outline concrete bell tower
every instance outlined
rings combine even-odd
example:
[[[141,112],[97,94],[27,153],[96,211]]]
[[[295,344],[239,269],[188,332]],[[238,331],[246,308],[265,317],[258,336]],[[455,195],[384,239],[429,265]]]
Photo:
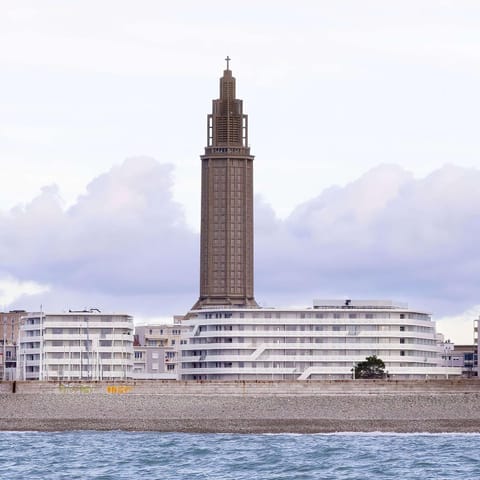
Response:
[[[220,82],[220,90],[219,99],[213,100],[212,113],[208,115],[207,130],[207,145],[202,156],[201,219],[200,280],[200,296],[193,309],[218,306],[247,307],[258,307],[254,297],[253,234],[253,160],[248,143],[248,117],[243,112],[243,101],[236,98],[236,82],[229,67],[230,58],[226,57],[227,64]]]

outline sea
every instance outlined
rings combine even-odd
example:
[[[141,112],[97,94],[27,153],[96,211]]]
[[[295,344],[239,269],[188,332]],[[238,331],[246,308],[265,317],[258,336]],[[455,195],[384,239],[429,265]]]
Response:
[[[46,480],[71,479],[118,480],[122,479],[171,480],[220,479],[224,480],[289,479],[399,479],[480,479],[480,434],[396,434],[382,433],[296,434],[187,434],[179,433],[70,431],[66,432],[0,432],[0,478],[7,480]]]

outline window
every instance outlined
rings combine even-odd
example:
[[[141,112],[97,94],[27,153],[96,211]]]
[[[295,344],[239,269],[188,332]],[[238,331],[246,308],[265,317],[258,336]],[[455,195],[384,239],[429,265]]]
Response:
[[[405,326],[401,325],[400,327],[400,331],[403,332],[405,331]]]
[[[403,344],[405,343],[405,338],[400,338],[400,343]]]
[[[143,352],[139,351],[135,351],[134,354],[135,359],[142,359],[143,357]]]
[[[401,350],[403,351],[400,351],[400,356],[405,356],[405,351]]]

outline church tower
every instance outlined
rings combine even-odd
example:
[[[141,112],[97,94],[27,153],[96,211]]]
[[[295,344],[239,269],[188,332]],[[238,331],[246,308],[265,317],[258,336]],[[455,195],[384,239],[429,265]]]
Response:
[[[220,97],[213,101],[212,113],[208,115],[207,130],[207,145],[202,156],[201,219],[200,278],[200,297],[192,309],[220,306],[245,307],[257,307],[254,297],[253,276],[253,160],[248,143],[248,117],[243,112],[243,101],[236,98],[235,80],[229,67],[230,58],[226,57],[227,64],[220,82]]]

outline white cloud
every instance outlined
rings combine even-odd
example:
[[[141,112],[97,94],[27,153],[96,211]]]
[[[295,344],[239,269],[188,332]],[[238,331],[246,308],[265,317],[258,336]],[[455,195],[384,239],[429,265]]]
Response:
[[[161,306],[161,299],[183,292],[190,292],[193,304],[197,266],[197,236],[186,227],[182,207],[171,199],[171,167],[147,158],[131,158],[95,179],[88,185],[86,194],[80,197],[74,205],[64,210],[56,187],[44,188],[40,195],[24,206],[19,206],[0,216],[0,227],[3,234],[0,240],[0,262],[7,271],[18,278],[33,278],[42,283],[48,283],[55,287],[78,292],[78,298],[116,297],[149,295],[156,296]],[[58,305],[63,299],[55,298],[53,303]]]
[[[474,320],[479,319],[480,317],[480,304],[474,306],[459,314],[445,317],[437,318],[437,330],[443,334],[445,339],[450,339],[459,344],[465,344],[463,345],[473,344],[474,338]]]
[[[375,298],[391,297],[408,301],[411,305],[445,315],[464,310],[479,301],[477,287],[480,282],[480,252],[477,241],[480,235],[480,191],[476,186],[480,180],[480,170],[448,166],[434,172],[423,179],[417,180],[397,166],[382,166],[368,172],[359,179],[345,186],[327,189],[317,197],[299,206],[285,221],[277,223],[271,233],[262,229],[257,231],[257,284],[269,303],[278,303],[282,298],[315,297],[343,296]],[[260,216],[263,220],[266,211],[264,207]]]
[[[187,225],[198,225],[200,181],[197,157],[204,142],[204,123],[210,99],[217,95],[217,79],[227,52],[233,59],[233,67],[249,120],[257,192],[270,201],[257,202],[257,296],[267,304],[304,303],[319,295],[393,296],[444,315],[478,304],[478,170],[454,167],[438,168],[446,162],[480,168],[480,146],[477,128],[480,31],[477,24],[480,6],[474,2],[383,2],[312,2],[269,1],[235,5],[213,0],[164,3],[146,0],[134,3],[122,1],[42,2],[5,0],[0,7],[0,58],[2,81],[0,121],[2,176],[1,205],[25,204],[0,215],[0,264],[16,279],[53,285],[47,296],[51,306],[98,303],[149,314],[190,306],[197,294],[198,237]],[[95,179],[85,191],[86,182],[128,153],[144,152],[171,161],[177,174],[173,185],[171,168],[145,159],[126,163]],[[378,168],[359,178],[367,170],[385,161],[403,166]],[[32,193],[53,182],[60,188],[48,187],[32,200]]]
[[[10,305],[19,299],[26,296],[34,296],[48,292],[50,288],[48,285],[43,285],[33,281],[20,281],[9,275],[0,276],[0,305],[2,306]]]
[[[197,225],[198,184],[194,162],[203,147],[205,118],[210,100],[217,92],[217,81],[227,53],[233,58],[233,68],[249,119],[252,152],[257,155],[256,186],[283,216],[330,184],[351,182],[368,168],[385,161],[398,163],[421,176],[447,161],[479,166],[480,143],[475,128],[477,124],[480,32],[476,24],[480,7],[471,2],[455,2],[455,6],[435,1],[415,2],[296,2],[277,1],[251,2],[249,7],[212,1],[163,2],[142,1],[60,2],[52,0],[20,2],[4,0],[0,9],[0,66],[2,81],[0,123],[7,134],[0,146],[4,184],[0,196],[2,205],[25,201],[44,183],[58,182],[68,203],[80,193],[88,180],[124,156],[141,152],[171,161],[181,173],[175,185],[175,198],[182,198],[190,225]]]
[[[480,170],[446,166],[419,180],[398,166],[383,164],[343,187],[331,187],[298,207],[284,220],[277,217],[271,206],[260,197],[256,197],[256,297],[264,306],[309,305],[312,299],[321,297],[388,298],[409,302],[412,307],[426,310],[441,318],[467,311],[457,319],[442,320],[441,325],[459,324],[459,333],[447,333],[455,341],[466,338],[470,306],[478,304],[478,285],[480,281],[480,251],[476,242],[480,235]],[[187,226],[181,205],[172,199],[172,167],[148,158],[131,158],[94,179],[73,205],[65,208],[56,186],[46,187],[29,203],[0,214],[0,262],[7,274],[21,282],[33,281],[40,285],[50,285],[50,290],[39,295],[8,296],[18,309],[43,303],[49,310],[91,307],[132,313],[144,319],[161,317],[184,312],[194,303],[198,295],[199,236]]]

